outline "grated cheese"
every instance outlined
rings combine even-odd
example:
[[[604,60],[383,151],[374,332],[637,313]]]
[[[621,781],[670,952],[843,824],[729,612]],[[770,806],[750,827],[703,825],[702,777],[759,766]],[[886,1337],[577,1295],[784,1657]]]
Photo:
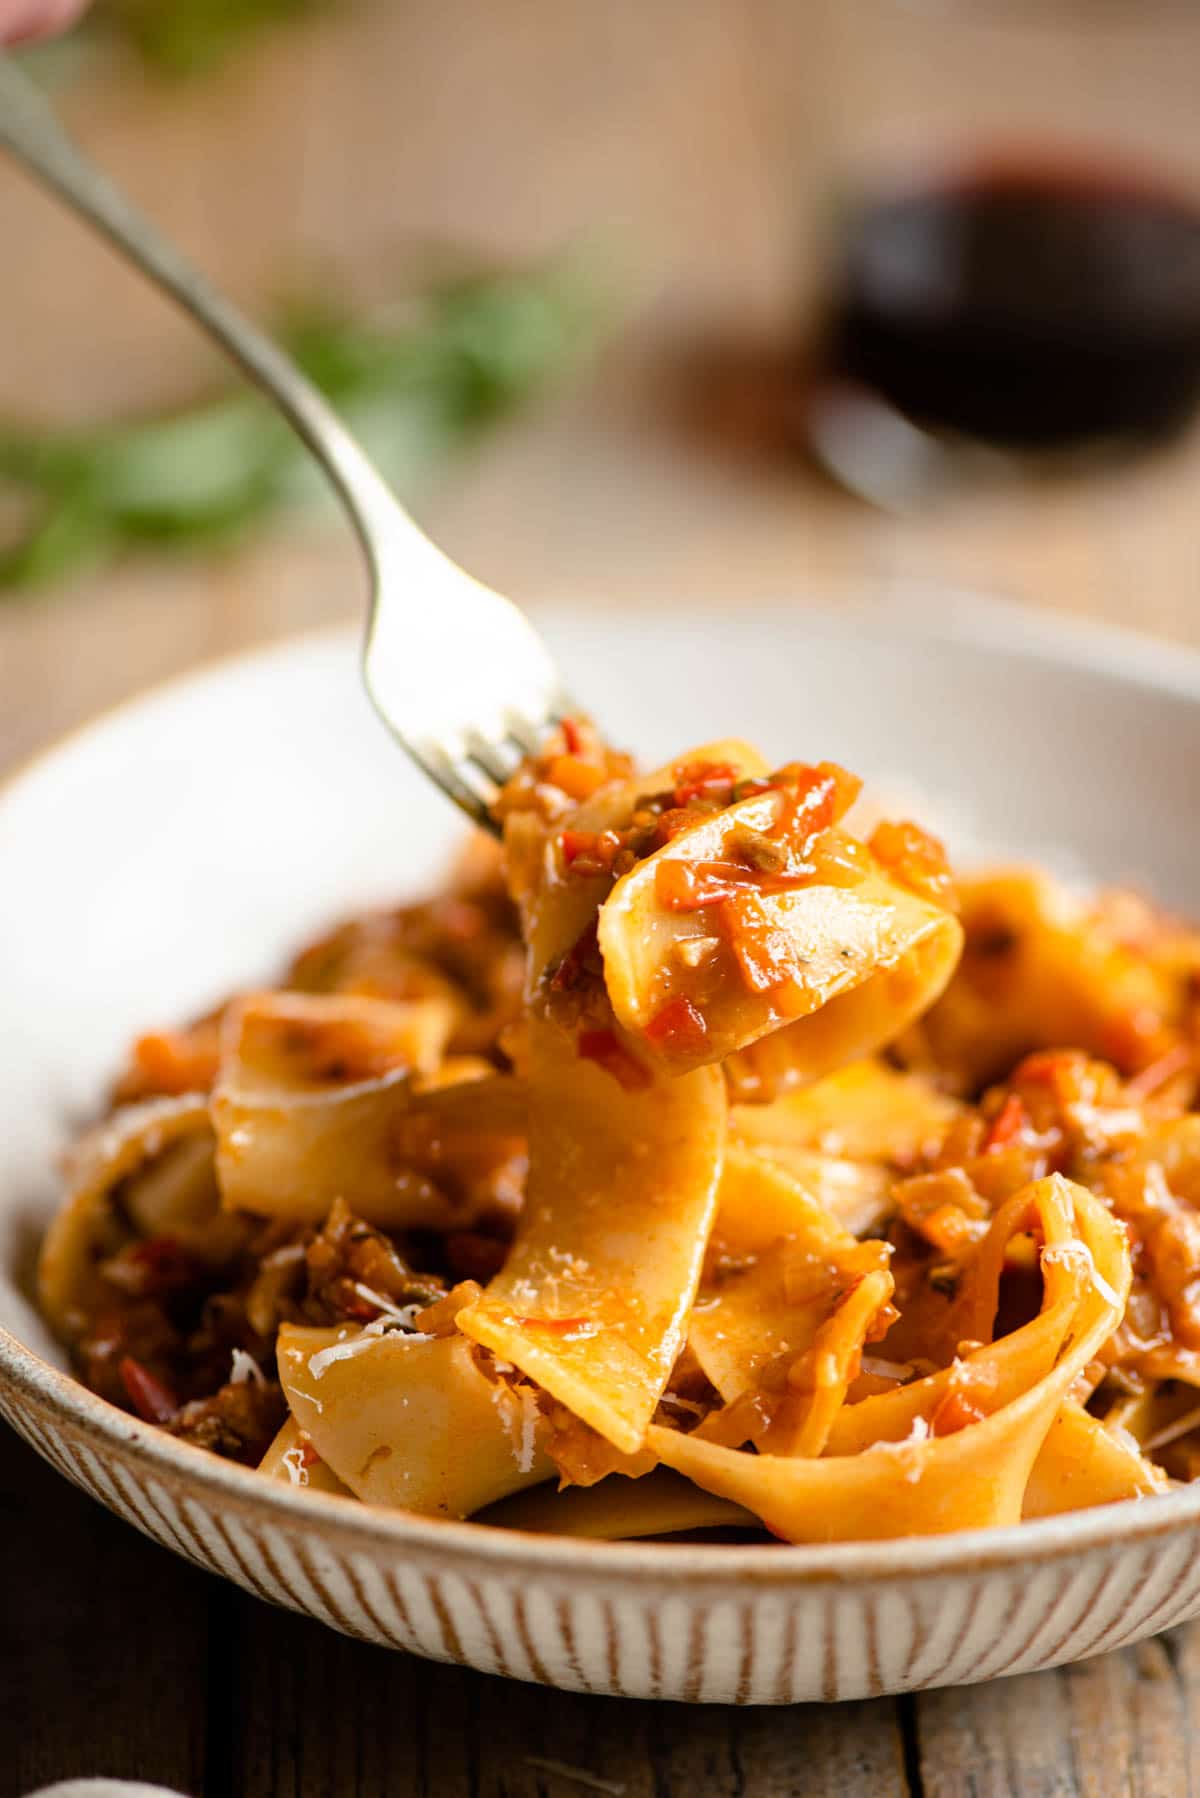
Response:
[[[230,1383],[237,1385],[251,1383],[260,1386],[266,1386],[266,1379],[260,1366],[253,1356],[241,1348],[234,1348],[232,1352]]]
[[[517,1456],[518,1470],[523,1474],[531,1472],[534,1464],[535,1446],[535,1436],[538,1414],[536,1396],[530,1387],[521,1387],[518,1393],[522,1413],[520,1447]]]
[[[917,1415],[913,1420],[907,1437],[894,1441],[875,1441],[866,1452],[880,1452],[898,1455],[907,1463],[902,1470],[902,1477],[907,1483],[914,1484],[918,1482],[924,1469],[921,1458],[906,1452],[930,1439],[932,1435],[931,1425],[924,1416]]]
[[[307,1486],[309,1482],[308,1468],[305,1464],[303,1447],[295,1446],[285,1452],[281,1458],[281,1465],[286,1469],[289,1482],[294,1486]]]
[[[1095,1265],[1090,1249],[1083,1241],[1075,1240],[1069,1242],[1052,1245],[1042,1250],[1041,1265],[1077,1265],[1082,1262],[1096,1291],[1114,1309],[1120,1309],[1120,1299],[1112,1286],[1099,1272]]]
[[[423,1342],[436,1340],[432,1335],[413,1331],[393,1332],[391,1319],[381,1318],[367,1325],[358,1336],[332,1345],[315,1353],[307,1365],[313,1380],[319,1380],[332,1364],[352,1357],[373,1346],[391,1333],[402,1334],[405,1342]]]
[[[355,1281],[352,1289],[361,1297],[380,1311],[383,1317],[405,1328],[412,1328],[418,1313],[426,1307],[415,1302],[401,1307],[383,1295],[361,1282]]]

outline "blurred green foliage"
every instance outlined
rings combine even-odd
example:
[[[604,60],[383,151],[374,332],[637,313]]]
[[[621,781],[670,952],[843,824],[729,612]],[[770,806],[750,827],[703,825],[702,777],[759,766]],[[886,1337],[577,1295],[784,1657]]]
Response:
[[[74,430],[49,430],[0,422],[0,496],[13,501],[23,527],[0,548],[0,587],[29,591],[102,564],[141,545],[197,551],[238,540],[286,506],[329,496],[322,475],[287,425],[264,399],[243,386],[171,413]],[[593,284],[576,265],[457,277],[398,315],[356,320],[316,303],[285,310],[276,335],[344,418],[394,486],[403,493],[524,400],[593,341],[602,313]]]
[[[129,43],[149,67],[175,77],[203,74],[223,63],[245,40],[262,29],[329,6],[333,0],[96,0],[94,22]]]

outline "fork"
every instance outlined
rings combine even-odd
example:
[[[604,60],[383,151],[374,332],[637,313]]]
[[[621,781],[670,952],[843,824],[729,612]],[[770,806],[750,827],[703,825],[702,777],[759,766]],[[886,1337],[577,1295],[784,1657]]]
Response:
[[[0,143],[189,313],[275,404],[323,468],[351,520],[366,559],[371,595],[362,662],[365,686],[379,714],[421,770],[479,825],[496,830],[491,808],[500,786],[572,710],[546,645],[514,604],[461,570],[422,533],[320,392],[285,354],[185,259],[76,146],[40,93],[11,59],[0,53]]]

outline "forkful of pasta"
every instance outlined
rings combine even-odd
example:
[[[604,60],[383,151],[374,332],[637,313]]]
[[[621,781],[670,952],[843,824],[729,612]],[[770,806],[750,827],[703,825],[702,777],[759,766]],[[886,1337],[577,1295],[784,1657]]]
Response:
[[[627,1085],[639,1078],[605,1043],[615,1030],[651,1066],[673,1076],[718,1063],[739,1092],[808,1081],[873,1051],[931,1003],[950,977],[961,946],[950,875],[940,844],[914,824],[879,823],[866,843],[845,826],[862,782],[834,763],[795,763],[774,770],[744,741],[721,741],[690,751],[654,773],[639,775],[587,725],[569,720],[556,740],[509,784],[495,809],[504,826],[511,879],[526,915],[532,997],[560,1027],[576,1026],[586,1052],[611,1061]]]

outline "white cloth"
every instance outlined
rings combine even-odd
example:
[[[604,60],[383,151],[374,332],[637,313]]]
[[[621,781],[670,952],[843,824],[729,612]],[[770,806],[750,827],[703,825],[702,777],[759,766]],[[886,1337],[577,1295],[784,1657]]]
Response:
[[[183,1795],[163,1787],[138,1781],[130,1781],[99,1777],[84,1777],[62,1781],[27,1794],[25,1798],[183,1798]]]

